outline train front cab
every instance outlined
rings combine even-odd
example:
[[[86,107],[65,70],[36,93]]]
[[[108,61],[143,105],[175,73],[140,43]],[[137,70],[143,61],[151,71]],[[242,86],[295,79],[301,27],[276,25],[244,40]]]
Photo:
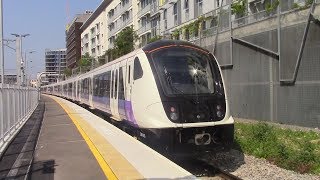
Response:
[[[141,128],[139,134],[140,138],[145,139],[153,146],[157,146],[161,150],[174,153],[188,153],[209,151],[214,150],[218,147],[229,147],[233,144],[234,134],[234,121],[230,113],[221,72],[215,57],[205,50],[188,43],[179,44],[174,43],[166,46],[161,45],[152,47],[145,47],[144,49],[149,67],[141,61],[143,68],[143,78],[134,81],[132,99],[135,110],[141,114],[136,113],[137,119],[145,119],[145,121],[139,123]],[[143,99],[144,107],[135,106],[135,102],[139,100]],[[147,76],[150,72],[154,76]],[[142,54],[140,59],[144,59]]]

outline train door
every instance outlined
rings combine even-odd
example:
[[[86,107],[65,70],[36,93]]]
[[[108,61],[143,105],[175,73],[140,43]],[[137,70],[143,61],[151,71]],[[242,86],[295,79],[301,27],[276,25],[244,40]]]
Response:
[[[120,65],[116,64],[113,69],[112,72],[112,87],[111,96],[110,101],[111,99],[111,108],[112,118],[116,120],[120,121],[120,118],[118,108],[118,98],[119,80],[119,69],[118,71],[119,66]]]

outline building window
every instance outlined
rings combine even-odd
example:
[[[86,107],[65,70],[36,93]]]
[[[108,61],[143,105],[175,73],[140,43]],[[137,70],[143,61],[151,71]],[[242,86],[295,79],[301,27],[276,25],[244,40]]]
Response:
[[[177,13],[177,3],[175,3],[173,7],[173,14],[176,15]]]
[[[178,25],[178,12],[177,3],[175,3],[173,7],[174,22],[174,25]]]
[[[203,0],[196,0],[198,11],[198,15],[201,15],[203,12],[202,6],[203,2]]]
[[[163,20],[166,20],[167,18],[167,9],[164,9],[163,14]]]
[[[184,9],[189,9],[189,0],[184,0]]]

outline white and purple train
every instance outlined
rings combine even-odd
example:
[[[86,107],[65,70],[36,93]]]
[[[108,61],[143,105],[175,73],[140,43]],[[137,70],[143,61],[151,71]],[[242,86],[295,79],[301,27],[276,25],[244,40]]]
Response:
[[[169,152],[186,153],[213,149],[218,146],[232,144],[234,137],[234,120],[230,114],[222,73],[217,61],[213,55],[206,50],[187,42],[171,40],[160,40],[128,54],[82,75],[60,82],[41,87],[42,92],[59,96],[87,106],[93,109],[99,110],[125,126],[127,130],[138,138]]]

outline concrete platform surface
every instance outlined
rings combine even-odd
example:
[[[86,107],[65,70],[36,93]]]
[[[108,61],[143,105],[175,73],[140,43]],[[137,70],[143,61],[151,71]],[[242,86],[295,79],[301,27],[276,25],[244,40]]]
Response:
[[[87,144],[66,112],[59,104],[50,97],[42,96],[45,106],[44,118],[42,124],[38,141],[35,151],[33,162],[31,168],[29,177],[36,180],[71,179],[106,179],[106,177]]]
[[[43,122],[43,129],[40,135],[36,159],[40,162],[54,160],[55,177],[60,177],[57,179],[101,179],[104,173],[108,179],[195,179],[196,177],[160,154],[109,123],[103,119],[93,114],[87,110],[71,102],[61,98],[53,96],[45,95],[46,102],[50,102],[47,106],[47,110],[44,117],[50,119]],[[73,122],[67,121],[60,120],[64,118],[68,119],[67,115],[62,112],[61,106]],[[76,132],[76,127],[83,137],[81,138]],[[93,159],[93,155],[100,166],[100,169]],[[85,142],[91,151],[91,154],[85,147]],[[72,177],[72,173],[79,173],[77,177]],[[54,99],[58,103],[54,103],[50,98]],[[88,165],[81,165],[84,163]],[[80,177],[84,175],[87,177]]]

